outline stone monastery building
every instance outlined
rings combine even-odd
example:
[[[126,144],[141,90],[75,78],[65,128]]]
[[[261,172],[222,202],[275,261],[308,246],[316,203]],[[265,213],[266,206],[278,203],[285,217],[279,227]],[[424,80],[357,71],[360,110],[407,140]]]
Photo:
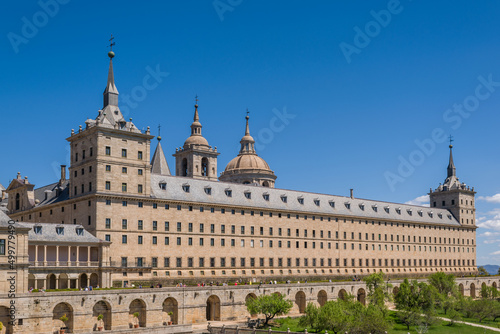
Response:
[[[99,261],[99,270],[68,275],[79,282],[65,281],[65,285],[87,285],[92,275],[94,284],[121,286],[141,281],[164,283],[185,282],[329,279],[341,276],[364,275],[380,271],[396,276],[420,276],[442,271],[459,275],[476,272],[476,248],[474,190],[458,180],[453,160],[451,144],[447,177],[444,183],[429,193],[431,208],[426,207],[275,188],[276,176],[264,159],[257,155],[246,115],[246,126],[239,153],[218,177],[217,158],[220,153],[203,138],[198,108],[196,103],[191,131],[183,146],[175,150],[175,175],[170,171],[158,136],[155,151],[150,158],[150,145],[153,138],[149,129],[142,133],[130,120],[125,120],[118,106],[119,93],[115,85],[112,60],[114,53],[110,52],[109,70],[103,106],[94,120],[88,120],[67,138],[71,149],[71,162],[68,175],[63,165],[59,182],[39,188],[18,174],[5,191],[8,196],[7,212],[14,221],[36,223],[48,230],[48,224],[83,226],[93,237],[91,247],[70,246],[61,250],[52,244],[53,263],[76,261],[86,262],[90,268],[92,261]],[[29,259],[30,264],[47,262],[42,245],[35,247]],[[50,277],[53,283],[60,278],[60,269],[53,267],[55,277]],[[39,269],[40,276],[49,273]]]

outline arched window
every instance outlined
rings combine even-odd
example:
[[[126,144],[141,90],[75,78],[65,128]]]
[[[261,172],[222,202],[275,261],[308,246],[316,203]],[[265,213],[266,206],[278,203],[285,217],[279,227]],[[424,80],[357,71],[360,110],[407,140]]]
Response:
[[[187,176],[188,175],[188,171],[187,160],[185,157],[182,162],[182,171],[181,175],[183,176]]]
[[[207,158],[203,158],[202,161],[201,175],[204,176],[208,176],[209,172],[208,160]]]
[[[16,194],[15,203],[15,209],[18,210],[20,209],[20,194],[18,193]]]

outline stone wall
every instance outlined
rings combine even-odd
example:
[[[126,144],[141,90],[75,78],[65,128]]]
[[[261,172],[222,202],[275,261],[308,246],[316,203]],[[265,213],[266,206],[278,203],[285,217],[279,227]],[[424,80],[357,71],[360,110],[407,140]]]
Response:
[[[304,283],[225,286],[201,287],[183,287],[81,291],[19,294],[14,301],[16,313],[16,326],[9,329],[11,333],[39,333],[44,334],[53,333],[63,326],[69,327],[67,332],[80,333],[89,333],[97,328],[97,315],[104,314],[104,326],[106,330],[128,330],[137,321],[143,329],[147,328],[155,331],[159,328],[169,329],[168,321],[179,324],[190,324],[221,320],[245,320],[249,315],[246,310],[245,299],[265,294],[280,293],[295,303],[290,315],[297,315],[301,313],[308,302],[319,304],[329,300],[333,300],[345,293],[353,294],[359,300],[363,302],[366,295],[366,287],[363,281],[348,282],[316,283]],[[485,277],[483,278],[457,278],[457,284],[461,284],[464,295],[479,296],[482,284],[499,287],[500,277]],[[11,300],[5,295],[0,295],[0,321],[7,324]],[[70,319],[64,323],[59,318],[64,314]],[[393,281],[392,283],[396,288],[402,281]],[[135,319],[133,314],[139,312],[139,317]],[[173,312],[172,316],[167,314]]]

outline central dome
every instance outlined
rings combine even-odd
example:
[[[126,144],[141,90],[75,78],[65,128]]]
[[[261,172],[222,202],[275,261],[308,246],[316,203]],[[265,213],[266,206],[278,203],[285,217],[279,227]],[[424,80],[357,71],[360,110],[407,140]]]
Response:
[[[256,155],[244,154],[246,155],[239,155],[231,160],[227,165],[225,169],[227,171],[238,169],[255,169],[266,170],[271,171],[269,166],[265,160],[260,157]]]
[[[187,138],[184,144],[184,146],[189,146],[193,144],[196,145],[202,145],[209,146],[208,143],[208,142],[203,136],[199,135],[191,135],[191,136]]]
[[[246,115],[246,129],[245,134],[240,141],[241,147],[239,154],[228,163],[224,171],[219,178],[220,181],[248,184],[256,184],[267,187],[274,187],[274,184],[276,177],[265,160],[257,155],[255,148],[255,141],[250,134],[248,121],[250,116]]]

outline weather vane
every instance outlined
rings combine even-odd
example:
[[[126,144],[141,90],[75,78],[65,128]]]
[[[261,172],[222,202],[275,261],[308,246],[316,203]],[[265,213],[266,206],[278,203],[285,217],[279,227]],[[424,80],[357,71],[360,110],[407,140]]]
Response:
[[[249,112],[250,113],[247,107],[246,112],[247,116],[249,116]]]
[[[161,134],[160,130],[161,132],[161,126],[159,123],[158,128],[158,136],[162,135]]]
[[[450,134],[449,138],[450,146],[451,146],[453,141],[454,141],[452,136]]]
[[[109,44],[110,50],[111,52],[112,50],[112,48],[115,44],[113,35],[111,33],[111,38],[109,39],[110,45]]]
[[[197,96],[196,94],[195,99],[196,104],[198,104],[198,94]]]

